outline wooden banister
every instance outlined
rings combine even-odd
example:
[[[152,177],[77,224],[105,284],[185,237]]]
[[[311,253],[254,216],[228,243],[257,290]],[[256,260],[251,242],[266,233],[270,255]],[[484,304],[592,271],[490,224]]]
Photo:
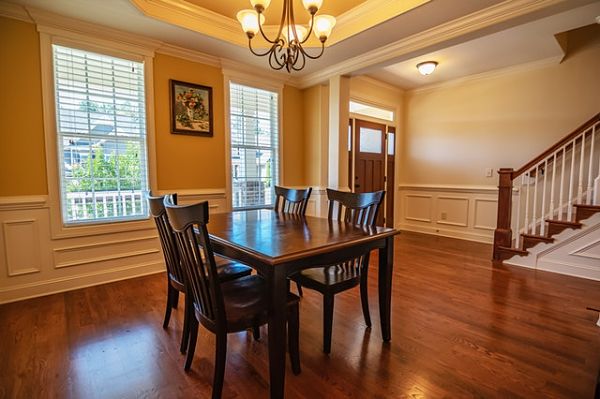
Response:
[[[592,126],[600,120],[600,113],[598,113],[589,120],[577,128],[572,132],[546,150],[529,162],[523,166],[512,173],[512,179],[514,179],[532,168],[537,164],[546,158],[551,154],[575,138],[584,131]]]
[[[499,190],[498,203],[497,226],[494,232],[494,251],[493,256],[494,260],[500,260],[500,255],[497,248],[501,247],[510,247],[512,240],[512,233],[510,224],[511,220],[512,204],[512,195],[513,181],[512,176],[513,172],[513,168],[502,168],[498,170],[499,176]]]

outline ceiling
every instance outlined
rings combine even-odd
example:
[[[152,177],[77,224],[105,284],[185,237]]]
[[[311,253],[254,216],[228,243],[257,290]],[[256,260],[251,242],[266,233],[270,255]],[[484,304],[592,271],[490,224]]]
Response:
[[[331,75],[367,75],[401,88],[410,89],[519,64],[551,59],[559,60],[563,54],[555,39],[555,34],[593,23],[596,16],[600,15],[600,0],[324,0],[323,10],[338,17],[331,44],[322,58],[309,62],[304,70],[291,74],[270,71],[265,59],[250,55],[242,28],[233,18],[237,8],[251,8],[248,0],[9,0],[13,3],[26,7],[35,20],[36,9],[139,35],[171,45],[211,55],[214,59],[221,59],[256,68],[257,73],[274,74],[300,87],[326,82]],[[428,59],[437,60],[441,64],[433,75],[422,77],[416,72],[415,63]],[[277,16],[281,0],[273,0],[267,12]],[[300,0],[296,0],[296,14],[304,13]],[[149,10],[140,8],[140,3],[158,8]]]

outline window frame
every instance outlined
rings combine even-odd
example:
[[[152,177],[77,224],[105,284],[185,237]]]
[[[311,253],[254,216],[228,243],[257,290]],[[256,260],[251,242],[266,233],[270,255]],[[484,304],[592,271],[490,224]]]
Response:
[[[283,164],[284,163],[283,154],[283,83],[274,83],[260,77],[254,77],[238,71],[226,69],[222,72],[224,73],[225,131],[226,191],[228,211],[241,211],[255,209],[271,209],[270,205],[262,206],[241,207],[233,208],[233,187],[231,151],[231,119],[230,110],[231,106],[230,91],[230,83],[252,87],[258,89],[271,91],[277,93],[278,133],[278,146],[277,150],[278,162],[278,178],[277,185],[283,185],[283,176],[284,171]]]
[[[48,188],[48,205],[50,209],[50,228],[52,238],[66,238],[147,229],[152,227],[150,216],[133,219],[114,218],[106,220],[98,219],[74,223],[63,220],[61,189],[61,170],[58,139],[54,71],[53,44],[130,60],[143,63],[144,67],[144,82],[146,117],[146,149],[148,188],[151,190],[156,188],[156,168],[154,122],[153,51],[141,46],[92,37],[79,33],[38,25],[40,36],[40,57],[42,84],[43,114],[46,157],[46,169]]]

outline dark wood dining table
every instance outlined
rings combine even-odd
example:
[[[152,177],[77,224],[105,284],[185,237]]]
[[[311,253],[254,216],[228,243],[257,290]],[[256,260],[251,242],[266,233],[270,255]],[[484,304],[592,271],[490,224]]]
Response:
[[[385,342],[391,340],[391,296],[393,261],[393,239],[398,230],[382,227],[363,227],[324,218],[277,213],[272,210],[263,209],[211,214],[208,228],[214,252],[249,265],[267,279],[270,292],[270,311],[268,325],[268,341],[270,384],[270,398],[284,398],[285,367],[286,309],[289,276],[303,269],[336,264],[361,255],[371,250],[378,249],[378,277],[379,307],[382,337]]]

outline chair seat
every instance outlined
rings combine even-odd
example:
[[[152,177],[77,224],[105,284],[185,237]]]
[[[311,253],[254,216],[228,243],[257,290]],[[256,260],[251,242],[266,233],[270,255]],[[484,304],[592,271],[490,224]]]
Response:
[[[337,292],[352,288],[360,283],[360,272],[355,268],[345,268],[338,266],[330,266],[303,270],[290,278],[308,288],[322,292],[326,291]]]
[[[227,328],[228,332],[242,331],[250,327],[263,324],[267,322],[268,312],[268,287],[265,279],[257,275],[249,275],[227,282],[221,284],[221,289],[224,301],[227,320]],[[299,297],[291,293],[288,293],[287,304],[288,307],[299,304]]]
[[[252,271],[252,268],[242,264],[235,262],[230,261],[226,259],[218,257],[215,257],[219,279],[222,282],[226,282],[250,275]]]

